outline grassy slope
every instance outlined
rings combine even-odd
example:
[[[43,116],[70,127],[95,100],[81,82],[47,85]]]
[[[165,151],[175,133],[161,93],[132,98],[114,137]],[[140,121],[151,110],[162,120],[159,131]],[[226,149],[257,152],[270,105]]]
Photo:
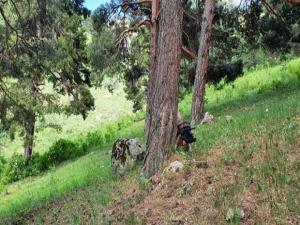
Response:
[[[119,87],[120,91],[115,92],[112,96],[108,91],[102,89],[92,90],[95,100],[96,109],[94,111],[90,112],[86,120],[82,120],[82,116],[77,116],[73,115],[69,117],[65,115],[52,114],[47,116],[45,122],[38,122],[37,127],[38,133],[36,133],[34,151],[41,153],[48,150],[52,143],[53,143],[60,138],[75,139],[82,132],[98,130],[100,127],[108,121],[112,121],[119,117],[131,112],[132,107],[132,103],[126,100],[121,87]],[[21,137],[17,137],[15,141],[11,142],[8,137],[0,137],[0,154],[7,158],[8,158],[14,153],[22,153],[23,149],[23,142]],[[62,131],[58,131],[52,128],[43,128],[44,124],[56,124],[62,127]],[[66,101],[66,99],[62,99],[62,101]]]
[[[8,224],[11,219],[16,220],[20,214],[27,213],[33,209],[47,205],[48,202],[61,196],[68,192],[75,190],[80,187],[98,184],[99,188],[103,189],[107,189],[110,184],[110,182],[114,180],[110,170],[110,156],[111,144],[94,151],[88,155],[74,161],[66,163],[41,176],[25,179],[7,186],[4,189],[0,194],[0,224]],[[134,129],[128,128],[119,131],[118,136],[127,138],[132,137],[139,137],[143,141],[143,123],[136,123]],[[105,202],[108,197],[107,194],[101,192],[99,196],[101,202]]]
[[[195,147],[194,157],[202,157],[216,146],[228,146],[228,151],[224,153],[223,161],[231,162],[254,151],[260,151],[259,147],[251,150],[251,146],[246,146],[246,151],[239,151],[247,135],[264,135],[268,140],[271,134],[287,143],[295,143],[295,136],[299,130],[299,125],[293,118],[300,114],[300,93],[299,88],[300,68],[300,59],[292,61],[288,66],[281,66],[249,73],[235,82],[235,87],[228,85],[220,90],[216,90],[212,87],[208,87],[208,110],[216,116],[216,122],[210,125],[206,125],[196,128],[196,134],[199,140]],[[36,222],[41,224],[56,220],[58,224],[81,224],[88,220],[92,224],[99,224],[101,208],[109,199],[110,193],[108,189],[114,185],[113,179],[109,171],[109,161],[108,149],[99,151],[62,166],[40,177],[25,180],[7,187],[8,194],[0,193],[0,219],[15,218],[19,214],[42,206],[46,208],[32,214]],[[121,131],[119,136],[143,136],[143,124],[135,124],[134,126]],[[181,102],[180,108],[186,117],[190,106],[190,96]],[[229,124],[224,120],[224,115],[232,115],[234,120]],[[47,202],[60,196],[59,200],[47,206]],[[256,168],[272,166],[265,163],[258,164]],[[290,174],[289,180],[296,181],[294,174]],[[263,181],[265,175],[256,171]],[[274,188],[265,184],[260,185],[265,188]],[[83,212],[87,212],[88,218],[84,217]],[[276,164],[278,159],[274,157],[274,163]],[[63,194],[76,189],[70,194]],[[47,213],[46,221],[42,220]],[[290,192],[296,196],[296,192]],[[111,194],[115,194],[116,190]]]

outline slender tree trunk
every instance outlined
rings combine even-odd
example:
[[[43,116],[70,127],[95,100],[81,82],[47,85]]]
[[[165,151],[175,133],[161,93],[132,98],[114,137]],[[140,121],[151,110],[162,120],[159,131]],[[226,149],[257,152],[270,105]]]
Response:
[[[155,74],[152,74],[154,78],[152,81],[151,93],[152,97],[151,102],[152,105],[149,107],[150,125],[147,137],[147,153],[145,159],[143,170],[144,177],[151,177],[158,169],[162,167],[164,160],[168,157],[171,150],[175,143],[176,133],[176,129],[178,102],[179,71],[181,55],[182,17],[183,15],[182,0],[162,0],[161,5],[157,46],[156,52],[157,56],[157,63],[155,66]]]
[[[26,116],[24,123],[25,129],[24,148],[24,157],[27,161],[30,157],[31,158],[33,150],[33,145],[35,128],[36,116],[35,112],[33,110],[29,109],[29,110],[25,112]],[[37,84],[36,76],[33,75],[31,78],[31,85],[29,94],[33,99],[35,94],[37,90],[36,82]]]
[[[38,10],[36,22],[36,34],[38,38],[42,38],[43,33],[43,29],[45,21],[46,15],[46,0],[37,0]]]
[[[35,127],[35,119],[36,121],[35,113],[31,111],[29,111],[28,113],[27,111],[27,116],[26,121],[27,119],[25,126],[25,132],[24,149],[24,155],[25,159],[27,159],[31,158],[32,154],[33,146],[34,135]]]
[[[27,161],[32,156],[33,148],[33,144],[35,128],[36,116],[35,112],[32,110],[30,110],[26,112],[25,130],[24,147],[24,156]],[[46,14],[46,0],[37,0],[38,10],[37,8],[36,27],[36,35],[38,38],[42,38],[43,34],[43,30]],[[37,74],[33,74],[31,77],[30,82],[31,80],[31,85],[29,95],[33,98],[35,98],[35,94],[38,90],[37,91],[38,82],[37,78]]]
[[[150,127],[151,118],[151,114],[150,112],[152,111],[151,106],[153,105],[152,102],[152,93],[153,85],[155,78],[155,70],[157,62],[157,43],[159,27],[158,21],[159,7],[160,0],[152,0],[152,4],[151,27],[151,35],[150,52],[151,56],[150,63],[150,70],[148,83],[147,92],[147,110],[146,114],[145,133],[146,137],[148,137],[148,135]]]
[[[191,124],[194,125],[198,124],[203,116],[204,110],[204,103],[205,89],[207,73],[208,64],[209,56],[209,50],[211,38],[213,20],[214,16],[215,4],[215,0],[205,0],[205,5],[203,14],[202,19],[201,31],[199,39],[199,43],[198,58],[196,73],[194,85],[194,89],[192,105],[192,115]]]

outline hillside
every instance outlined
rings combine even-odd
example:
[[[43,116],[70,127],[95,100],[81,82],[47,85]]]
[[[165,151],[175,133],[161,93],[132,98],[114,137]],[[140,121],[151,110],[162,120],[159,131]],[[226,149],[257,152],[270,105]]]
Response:
[[[98,130],[108,122],[115,121],[118,117],[131,114],[132,103],[126,100],[123,90],[123,86],[119,85],[116,91],[112,94],[103,88],[101,89],[93,89],[92,93],[96,100],[95,103],[95,110],[91,111],[84,121],[81,115],[75,115],[69,116],[62,114],[50,114],[46,116],[45,120],[38,121],[36,139],[34,148],[36,152],[42,153],[48,150],[52,143],[61,138],[76,139],[82,133],[87,130],[92,131]],[[15,140],[11,141],[8,135],[1,133],[0,138],[0,154],[6,158],[10,157],[16,153],[22,153],[23,149],[23,137],[18,135],[17,134]],[[60,100],[66,103],[66,96]]]
[[[300,110],[300,57],[284,64],[252,71],[239,78],[233,84],[223,84],[220,89],[209,85],[207,92],[207,110],[215,116],[213,123],[198,126],[195,131],[197,142],[193,147],[192,156],[182,151],[175,152],[166,165],[176,160],[183,162],[183,170],[177,173],[158,173],[150,180],[139,178],[138,167],[123,179],[115,177],[110,170],[110,151],[112,142],[98,148],[89,154],[76,160],[65,163],[40,176],[29,178],[4,187],[0,193],[0,221],[4,224],[172,224],[297,224],[300,219]],[[117,132],[117,137],[140,137],[143,141],[143,122],[138,122]],[[191,103],[191,96],[189,95],[180,102],[180,110],[188,119]]]

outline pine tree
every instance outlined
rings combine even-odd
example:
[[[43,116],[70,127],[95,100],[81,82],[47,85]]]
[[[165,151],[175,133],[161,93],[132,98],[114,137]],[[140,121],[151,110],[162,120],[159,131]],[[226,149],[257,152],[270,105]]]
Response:
[[[82,1],[76,1],[66,0],[60,1],[56,0],[50,2],[43,0],[35,1],[20,1],[16,3],[12,1],[6,1],[0,4],[0,28],[3,32],[0,36],[0,69],[2,72],[0,80],[0,100],[1,108],[0,123],[5,130],[11,131],[12,135],[17,130],[16,127],[21,129],[24,136],[24,155],[27,159],[31,157],[32,153],[35,128],[36,121],[43,118],[46,114],[52,112],[61,113],[80,114],[85,118],[89,109],[90,111],[94,106],[94,100],[88,88],[91,84],[90,79],[90,72],[88,68],[88,60],[86,52],[86,42],[82,25],[83,16],[88,12],[82,6]],[[68,106],[62,105],[59,100],[61,95],[69,95],[71,100]],[[54,89],[49,93],[44,91],[44,87],[50,83]]]

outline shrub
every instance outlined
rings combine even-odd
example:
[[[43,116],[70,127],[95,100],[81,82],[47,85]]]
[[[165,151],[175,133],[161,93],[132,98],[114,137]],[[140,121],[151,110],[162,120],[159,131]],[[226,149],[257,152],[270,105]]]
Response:
[[[0,183],[0,194],[6,190],[6,189],[5,185]]]
[[[106,128],[105,138],[106,142],[109,142],[113,140],[114,138],[115,140],[117,129],[118,128],[116,128],[112,125],[108,125]]]
[[[4,167],[6,163],[6,161],[3,156],[0,155],[0,177],[1,179],[1,175],[4,169]]]
[[[78,145],[71,141],[63,139],[60,139],[54,143],[49,149],[50,150],[41,157],[44,158],[39,161],[44,164],[43,166],[45,167],[49,166],[48,167],[56,165],[60,163],[69,159],[73,159],[79,156],[79,150]]]
[[[25,160],[24,160],[23,156],[18,154],[14,154],[9,160],[7,164],[4,167],[2,179],[2,182],[5,184],[13,182],[21,179],[24,178],[24,173],[26,166]]]
[[[122,129],[125,127],[129,126],[135,121],[137,121],[144,117],[145,114],[144,111],[140,111],[140,113],[133,116],[125,116],[119,119],[113,123],[109,123],[105,125],[105,127],[100,130],[88,133],[77,138],[75,142],[69,140],[61,139],[57,141],[50,147],[48,151],[41,155],[37,154],[39,153],[34,154],[30,160],[25,161],[22,155],[13,155],[7,163],[0,155],[0,177],[3,183],[6,184],[14,182],[29,176],[33,176],[37,175],[42,172],[48,170],[50,167],[55,166],[65,161],[74,159],[84,155],[90,151],[91,151],[91,147],[99,146],[103,144],[111,141],[115,139],[117,135],[118,130]]]
[[[103,136],[101,131],[98,131],[94,132],[89,132],[86,137],[84,141],[88,147],[101,145],[105,143],[105,138]]]

